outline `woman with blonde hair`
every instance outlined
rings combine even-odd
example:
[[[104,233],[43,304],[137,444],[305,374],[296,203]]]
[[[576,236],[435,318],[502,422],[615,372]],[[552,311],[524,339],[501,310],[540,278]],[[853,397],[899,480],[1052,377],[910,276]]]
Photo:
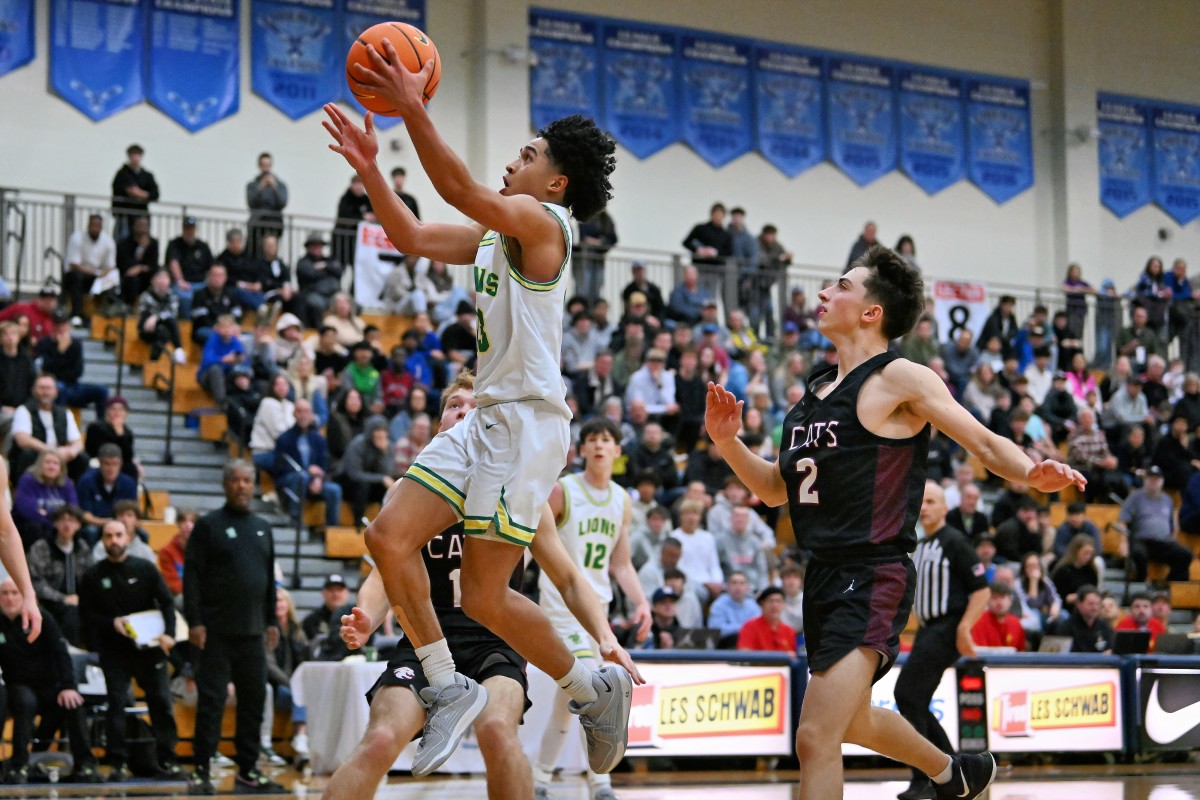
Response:
[[[26,550],[35,540],[53,535],[52,511],[65,504],[78,505],[76,488],[69,477],[61,455],[56,450],[48,449],[40,452],[35,462],[19,479],[13,498],[14,515]]]
[[[273,690],[265,695],[268,713],[264,714],[261,735],[264,755],[275,765],[287,763],[273,751],[273,725],[275,708],[291,711],[293,730],[292,748],[296,755],[297,765],[308,760],[308,745],[306,731],[306,707],[294,704],[290,682],[291,676],[306,657],[309,650],[309,643],[298,618],[294,601],[288,590],[282,587],[276,587],[275,617],[280,633],[275,649],[268,649],[267,658],[268,681]]]
[[[292,401],[306,400],[310,403],[321,427],[328,425],[330,412],[328,398],[328,385],[325,377],[315,373],[315,361],[302,349],[292,357],[288,364],[287,375],[292,391]]]
[[[344,347],[348,348],[364,339],[366,324],[363,319],[355,314],[353,303],[349,295],[344,292],[338,292],[332,296],[329,306],[329,311],[322,321],[322,325],[334,328],[337,332],[338,343]]]

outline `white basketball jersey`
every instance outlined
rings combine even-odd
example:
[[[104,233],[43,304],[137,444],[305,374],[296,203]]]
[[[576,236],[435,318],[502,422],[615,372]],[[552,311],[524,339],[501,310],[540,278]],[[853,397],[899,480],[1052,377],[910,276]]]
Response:
[[[613,597],[608,569],[612,553],[620,534],[626,508],[630,502],[629,494],[611,480],[607,490],[598,490],[588,484],[581,472],[561,478],[559,482],[564,491],[565,519],[558,529],[558,535],[572,559],[603,603],[608,604]],[[539,578],[540,604],[548,611],[571,615],[558,591],[543,571]]]
[[[567,209],[559,205],[543,203],[548,213],[553,214],[563,231],[566,255],[557,277],[549,283],[537,283],[522,276],[509,260],[505,237],[489,229],[480,241],[473,270],[477,313],[477,373],[475,395],[479,405],[530,399],[540,399],[552,404],[568,419],[571,415],[565,401],[565,387],[560,368],[563,329],[562,320],[566,287],[563,278],[571,263],[572,241]]]

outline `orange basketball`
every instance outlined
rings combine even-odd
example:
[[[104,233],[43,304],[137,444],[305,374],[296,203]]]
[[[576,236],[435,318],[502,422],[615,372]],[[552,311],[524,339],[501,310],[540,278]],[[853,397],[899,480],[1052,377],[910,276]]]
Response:
[[[432,99],[439,85],[441,70],[440,58],[436,46],[419,28],[403,22],[386,22],[377,24],[360,34],[348,53],[346,64],[346,78],[352,94],[367,109],[381,115],[396,116],[398,112],[389,102],[372,94],[370,90],[354,78],[350,68],[357,63],[370,70],[371,66],[367,46],[372,46],[386,61],[387,55],[383,45],[385,38],[390,40],[404,66],[412,72],[419,72],[428,60],[433,59],[434,67],[422,94],[426,104]]]

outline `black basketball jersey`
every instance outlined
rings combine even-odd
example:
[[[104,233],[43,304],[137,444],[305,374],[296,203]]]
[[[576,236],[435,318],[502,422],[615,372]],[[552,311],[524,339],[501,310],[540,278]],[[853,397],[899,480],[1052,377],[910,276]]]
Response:
[[[430,595],[432,604],[445,633],[476,638],[495,636],[486,627],[473,620],[462,611],[460,603],[462,554],[465,541],[464,525],[461,521],[434,537],[422,550],[422,557],[430,579]],[[522,561],[514,569],[509,582],[509,587],[519,592],[523,583],[524,565]]]
[[[833,561],[874,561],[900,557],[916,548],[915,524],[923,497],[930,426],[907,439],[889,439],[870,432],[860,422],[857,412],[858,396],[866,379],[899,356],[886,352],[872,357],[852,370],[826,397],[819,399],[814,389],[836,379],[836,364],[817,370],[809,379],[806,395],[789,411],[784,421],[779,464],[787,489],[790,514],[797,541],[817,557]]]

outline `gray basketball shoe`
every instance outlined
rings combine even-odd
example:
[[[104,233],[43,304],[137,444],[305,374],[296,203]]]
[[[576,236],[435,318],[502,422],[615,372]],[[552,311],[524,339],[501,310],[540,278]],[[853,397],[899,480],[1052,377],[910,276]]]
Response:
[[[442,765],[454,751],[475,719],[483,710],[487,702],[488,694],[485,688],[475,681],[455,672],[453,683],[439,691],[432,687],[423,688],[418,696],[428,711],[422,737],[417,746],[411,770],[413,775],[421,777],[428,775]]]
[[[622,666],[609,664],[592,674],[592,684],[597,693],[597,700],[581,707],[573,699],[568,705],[571,712],[579,715],[586,737],[589,764],[592,771],[598,774],[606,774],[612,771],[624,756],[628,740],[628,726],[632,697],[632,677]]]

